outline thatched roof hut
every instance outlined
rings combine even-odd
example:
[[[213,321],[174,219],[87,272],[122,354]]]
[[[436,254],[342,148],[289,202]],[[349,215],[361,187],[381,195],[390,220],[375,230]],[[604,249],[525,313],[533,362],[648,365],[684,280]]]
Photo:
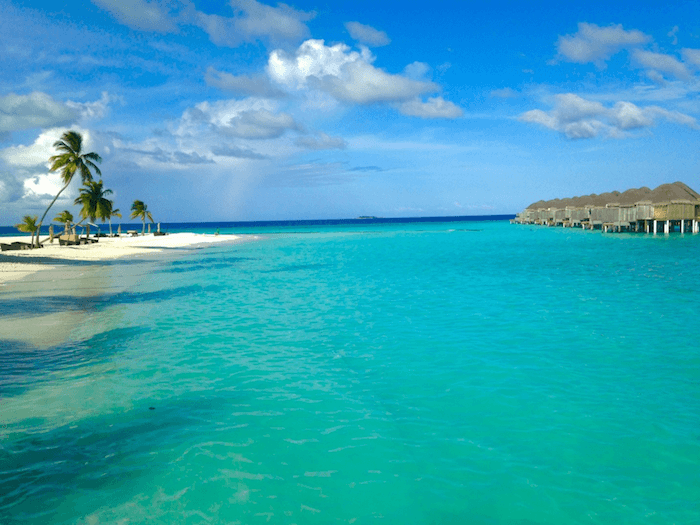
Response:
[[[642,201],[648,201],[652,204],[666,203],[677,200],[700,201],[700,195],[681,181],[668,184],[664,184],[652,190],[646,187],[632,189],[622,192],[614,191],[598,195],[594,194],[584,196],[546,201],[540,200],[530,205],[527,209],[576,207],[599,206],[604,207],[609,204],[629,205]]]

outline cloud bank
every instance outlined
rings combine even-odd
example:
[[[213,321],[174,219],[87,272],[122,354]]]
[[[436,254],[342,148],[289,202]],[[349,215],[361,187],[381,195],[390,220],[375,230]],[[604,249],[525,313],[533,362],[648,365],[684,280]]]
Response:
[[[670,111],[657,106],[640,107],[630,102],[619,101],[611,107],[606,107],[601,102],[587,100],[572,93],[555,95],[554,100],[554,107],[547,112],[538,109],[525,112],[519,116],[520,121],[534,123],[559,132],[570,139],[587,139],[603,136],[618,138],[626,136],[627,132],[652,126],[660,119],[687,126],[693,129],[698,129],[698,124],[695,118],[676,111]]]

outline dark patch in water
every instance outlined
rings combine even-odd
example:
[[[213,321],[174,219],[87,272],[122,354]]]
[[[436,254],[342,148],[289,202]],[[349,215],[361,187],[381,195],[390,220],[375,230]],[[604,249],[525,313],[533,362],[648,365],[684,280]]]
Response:
[[[313,270],[329,266],[326,264],[300,264],[298,265],[289,265],[267,270],[260,270],[260,273],[268,273],[289,272],[309,270]]]
[[[81,365],[87,362],[97,362],[107,360],[114,354],[126,348],[134,338],[149,331],[144,327],[130,327],[105,331],[85,340],[60,344],[49,348],[39,348],[23,342],[8,340],[0,340],[0,395],[16,395],[25,390],[29,385],[34,386],[41,381],[41,377],[49,372]]]
[[[148,302],[157,302],[203,293],[211,293],[223,290],[224,286],[212,285],[204,287],[195,285],[152,292],[127,292],[109,293],[85,297],[78,297],[70,295],[61,295],[5,299],[0,299],[0,309],[4,316],[29,316],[44,315],[58,312],[83,311],[99,311],[116,304],[136,304]]]

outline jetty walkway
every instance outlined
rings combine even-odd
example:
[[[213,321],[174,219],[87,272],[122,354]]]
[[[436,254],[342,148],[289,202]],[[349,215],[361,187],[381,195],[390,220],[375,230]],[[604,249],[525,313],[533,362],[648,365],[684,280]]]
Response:
[[[585,229],[596,229],[606,232],[621,232],[668,233],[676,231],[683,233],[700,233],[700,195],[682,182],[662,185],[653,190],[645,187],[619,192],[612,192],[604,194],[536,202],[515,216],[510,223],[566,227],[579,227]]]

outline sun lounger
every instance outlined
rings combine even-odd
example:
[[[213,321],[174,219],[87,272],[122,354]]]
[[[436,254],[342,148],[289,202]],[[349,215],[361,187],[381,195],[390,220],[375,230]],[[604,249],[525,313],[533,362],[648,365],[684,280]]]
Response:
[[[11,243],[0,243],[0,251],[4,251],[25,250],[32,249],[31,243],[21,242],[13,242]],[[38,246],[41,247],[41,245]]]

